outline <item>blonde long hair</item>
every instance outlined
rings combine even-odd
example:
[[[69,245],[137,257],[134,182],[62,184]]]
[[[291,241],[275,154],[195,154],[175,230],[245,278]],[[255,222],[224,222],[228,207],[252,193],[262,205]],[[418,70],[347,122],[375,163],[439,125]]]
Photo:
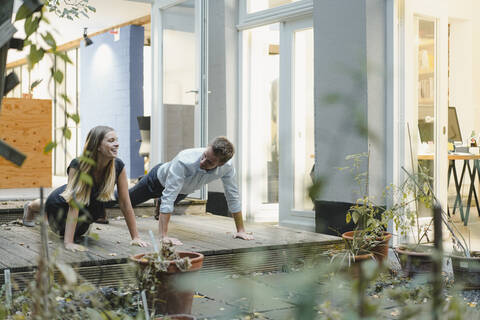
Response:
[[[87,136],[86,141],[82,155],[79,160],[79,168],[76,172],[72,180],[68,182],[66,189],[61,195],[67,202],[73,200],[84,206],[89,205],[93,181],[93,173],[98,161],[98,150],[106,134],[114,129],[107,126],[96,126],[90,130]],[[100,180],[99,193],[97,200],[102,201],[114,200],[114,190],[116,177],[115,164],[114,158],[106,166],[103,176]]]

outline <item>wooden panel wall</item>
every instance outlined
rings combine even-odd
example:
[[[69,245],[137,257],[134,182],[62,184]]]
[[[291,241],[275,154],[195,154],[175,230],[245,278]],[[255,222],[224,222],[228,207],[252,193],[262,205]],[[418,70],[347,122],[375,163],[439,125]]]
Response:
[[[52,140],[52,100],[4,98],[2,101],[2,107],[0,113],[0,139],[24,153],[27,157],[22,166],[18,167],[0,156],[0,189],[5,188],[36,188],[41,186],[48,187],[52,187],[52,157],[51,153],[44,155],[43,150],[47,143]]]

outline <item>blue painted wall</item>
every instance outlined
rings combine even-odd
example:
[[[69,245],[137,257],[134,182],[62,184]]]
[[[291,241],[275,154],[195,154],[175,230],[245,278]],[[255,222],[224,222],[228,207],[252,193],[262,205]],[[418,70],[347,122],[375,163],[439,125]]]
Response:
[[[82,145],[90,129],[97,125],[106,125],[114,128],[118,134],[120,146],[119,158],[123,160],[126,166],[127,176],[131,178],[135,178],[143,174],[143,158],[138,155],[140,143],[135,140],[140,139],[136,117],[143,115],[143,57],[144,27],[130,25],[120,29],[119,39],[115,42],[113,33],[105,33],[92,38],[93,44],[87,47],[82,40],[80,51],[80,120],[82,140]]]

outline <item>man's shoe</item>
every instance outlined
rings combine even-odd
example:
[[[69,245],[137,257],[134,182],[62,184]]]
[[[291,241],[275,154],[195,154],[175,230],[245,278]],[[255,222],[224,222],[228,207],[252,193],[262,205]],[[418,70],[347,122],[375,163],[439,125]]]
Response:
[[[96,221],[95,219],[95,223],[102,224],[109,224],[109,220],[105,217],[102,217],[98,218]]]
[[[108,217],[107,219],[107,214],[105,208],[103,208],[103,211],[101,216],[94,221],[95,223],[102,224],[109,224]]]

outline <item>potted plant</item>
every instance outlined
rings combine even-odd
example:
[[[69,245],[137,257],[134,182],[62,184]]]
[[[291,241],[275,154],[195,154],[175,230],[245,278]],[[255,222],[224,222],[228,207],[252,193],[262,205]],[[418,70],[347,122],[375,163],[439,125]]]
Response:
[[[450,255],[455,282],[461,284],[466,289],[480,289],[480,251],[471,251],[470,248],[460,232],[453,223],[450,223],[451,227],[453,249]]]
[[[162,242],[161,250],[158,252],[134,255],[131,259],[138,267],[137,277],[140,289],[146,291],[147,300],[149,305],[155,313],[172,315],[179,314],[190,314],[193,300],[194,289],[190,287],[184,288],[185,281],[183,281],[186,274],[199,270],[202,266],[204,257],[201,253],[182,251],[176,251],[171,243]]]
[[[330,257],[330,263],[335,263],[338,265],[339,269],[344,271],[351,275],[354,278],[358,278],[361,273],[361,266],[364,262],[371,261],[375,261],[375,257],[373,253],[366,250],[362,248],[362,244],[356,240],[359,238],[355,237],[350,241],[344,239],[345,243],[345,247],[341,250],[336,249],[326,252],[325,255]]]
[[[372,253],[377,261],[381,264],[388,255],[388,244],[393,234],[386,231],[389,223],[392,219],[393,209],[386,210],[384,206],[376,203],[373,198],[369,196],[369,174],[368,169],[369,153],[362,153],[347,156],[345,160],[353,162],[352,166],[341,168],[341,170],[349,169],[354,175],[354,179],[359,187],[359,192],[360,196],[347,212],[345,220],[347,224],[353,222],[355,227],[353,231],[347,231],[342,234],[342,238],[347,241],[347,245],[363,252]],[[367,172],[361,172],[361,168],[366,158],[367,162]]]
[[[464,289],[480,289],[480,251],[468,251],[468,255],[463,251],[455,250],[450,256],[452,263],[452,267],[454,275],[454,281],[463,285]]]
[[[422,225],[420,218],[420,212],[423,210],[432,210],[435,199],[431,186],[432,179],[425,168],[418,166],[418,172],[414,173],[410,173],[402,167],[407,176],[406,180],[402,184],[397,190],[399,196],[396,201],[402,203],[402,209],[395,212],[393,216],[396,233],[405,241],[393,249],[399,261],[405,276],[411,277],[420,274],[431,272],[433,267],[433,255],[434,248],[431,244],[430,235],[432,233],[433,221],[431,217]]]

